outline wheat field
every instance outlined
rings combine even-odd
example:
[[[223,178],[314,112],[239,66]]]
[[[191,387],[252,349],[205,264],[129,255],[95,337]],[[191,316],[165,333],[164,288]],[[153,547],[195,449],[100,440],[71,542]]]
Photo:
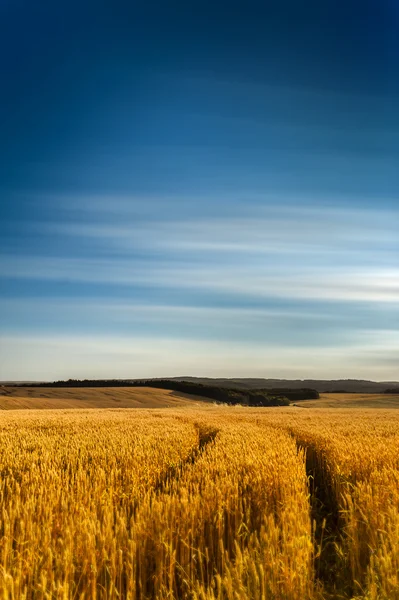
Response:
[[[201,402],[209,402],[209,398],[204,398],[166,389],[159,389],[143,387],[84,387],[76,388],[36,387],[11,386],[0,386],[0,410],[39,409],[63,409],[102,408],[176,408],[184,406],[192,406]]]
[[[142,409],[20,410],[0,413],[0,599],[5,600],[145,600],[149,599],[236,600],[317,600],[333,598],[399,600],[399,417],[396,410],[266,408],[216,407],[204,404],[193,408]]]

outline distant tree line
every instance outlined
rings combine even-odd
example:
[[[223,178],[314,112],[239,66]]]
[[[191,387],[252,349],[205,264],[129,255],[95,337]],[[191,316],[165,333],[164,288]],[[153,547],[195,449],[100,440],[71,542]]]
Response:
[[[217,402],[233,405],[238,404],[242,404],[250,406],[284,406],[289,405],[290,401],[280,389],[276,395],[270,391],[262,390],[241,390],[234,388],[230,388],[215,386],[183,381],[159,380],[143,380],[134,382],[134,386],[152,387],[171,390],[192,395],[196,395],[212,399]]]
[[[390,389],[386,389],[384,392],[384,394],[394,394],[399,395],[399,388],[392,388]]]
[[[94,380],[86,379],[82,380],[74,379],[70,379],[66,380],[63,380],[51,382],[39,383],[29,383],[19,384],[19,387],[37,387],[66,388],[70,387],[74,388],[79,387],[127,387],[134,385],[132,381],[128,380],[113,379],[105,380]]]
[[[50,383],[40,384],[41,387],[150,387],[171,390],[192,395],[196,395],[212,399],[217,402],[229,404],[241,404],[251,406],[286,406],[292,401],[296,401],[319,398],[319,394],[316,390],[307,388],[299,389],[261,389],[247,390],[210,385],[193,382],[163,379],[139,380],[82,380],[70,379],[66,381],[58,381]]]

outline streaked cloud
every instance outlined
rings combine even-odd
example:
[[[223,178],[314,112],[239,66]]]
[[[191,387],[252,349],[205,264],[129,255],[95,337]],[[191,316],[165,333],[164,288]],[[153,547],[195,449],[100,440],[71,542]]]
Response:
[[[399,269],[371,269],[366,266],[359,267],[355,270],[349,267],[340,269],[330,268],[327,272],[321,267],[312,269],[303,267],[298,270],[276,268],[267,264],[263,265],[241,264],[236,267],[230,264],[187,264],[187,261],[176,264],[160,261],[154,264],[124,259],[86,259],[31,257],[3,257],[0,266],[0,276],[4,278],[19,278],[25,280],[46,280],[62,282],[89,283],[105,283],[111,286],[116,285],[135,286],[144,285],[185,290],[196,289],[209,292],[222,292],[244,297],[273,298],[289,298],[352,301],[399,302]]]
[[[161,338],[133,337],[129,339],[112,336],[80,336],[76,335],[38,336],[13,335],[0,337],[0,380],[18,378],[22,371],[25,379],[42,379],[67,378],[72,372],[75,377],[91,378],[107,376],[117,378],[152,377],[156,366],[158,376],[176,376],[187,374],[198,376],[218,376],[235,377],[238,373],[256,377],[305,378],[351,378],[355,368],[357,377],[370,379],[370,361],[376,359],[373,375],[375,379],[386,380],[392,377],[392,358],[399,358],[399,330],[362,336],[345,348],[338,346],[319,348],[316,354],[312,348],[298,346],[291,348],[277,344],[245,343],[234,345],[225,342],[208,340],[204,341],[179,339],[175,337]]]
[[[238,206],[235,215],[190,217],[183,211],[160,219],[157,213],[134,216],[122,205],[113,209],[111,220],[106,210],[97,214],[93,205],[85,219],[31,223],[25,231],[57,240],[51,255],[9,253],[0,260],[0,276],[7,285],[18,280],[29,292],[0,301],[1,323],[5,348],[3,377],[11,378],[17,353],[24,366],[24,378],[55,378],[72,376],[149,377],[155,375],[203,374],[290,377],[361,377],[394,380],[399,348],[397,340],[399,317],[399,271],[396,260],[399,243],[396,234],[397,220],[395,211],[358,208],[278,205],[271,202],[267,207],[252,205],[240,219]],[[37,292],[45,284],[55,291],[60,284],[70,286],[69,297]],[[61,371],[65,362],[69,372]]]
[[[399,133],[395,16],[384,8],[373,10],[373,44],[369,44],[370,12],[315,10],[298,5],[296,18],[287,19],[285,8],[226,12],[212,7],[214,18],[199,21],[189,12],[161,10],[163,26],[153,35],[157,13],[149,3],[139,20],[121,12],[98,13],[92,28],[82,28],[79,19],[53,18],[55,29],[47,27],[38,11],[22,23],[18,9],[9,16],[22,35],[15,37],[12,26],[5,29],[4,48],[14,47],[4,81],[5,114],[0,189],[0,321],[2,378],[46,377],[164,375],[174,374],[304,376],[398,378],[396,336],[399,324],[399,191],[398,180]],[[105,57],[98,49],[104,46],[104,31],[110,31]],[[72,38],[78,53],[68,51]],[[356,21],[356,45],[352,40]]]
[[[112,248],[128,251],[136,247],[155,248],[169,251],[178,250],[221,252],[284,253],[299,252],[306,254],[314,252],[315,248],[324,253],[332,252],[341,253],[349,250],[353,253],[359,253],[375,245],[379,245],[381,251],[390,249],[397,244],[396,227],[398,220],[394,211],[379,212],[375,211],[331,210],[319,211],[305,206],[300,210],[294,207],[290,209],[269,209],[268,217],[259,211],[251,218],[222,218],[187,220],[158,220],[126,223],[126,216],[121,215],[121,222],[111,225],[107,223],[49,223],[36,225],[37,230],[50,235],[60,235],[98,240]]]

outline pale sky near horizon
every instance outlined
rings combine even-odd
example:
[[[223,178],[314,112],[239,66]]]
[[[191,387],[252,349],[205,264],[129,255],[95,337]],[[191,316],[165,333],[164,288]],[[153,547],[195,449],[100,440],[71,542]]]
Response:
[[[0,146],[0,380],[49,380],[69,378],[124,378],[190,375],[203,376],[399,380],[399,16],[395,0],[376,2],[192,2],[17,2],[0,3],[1,125]]]

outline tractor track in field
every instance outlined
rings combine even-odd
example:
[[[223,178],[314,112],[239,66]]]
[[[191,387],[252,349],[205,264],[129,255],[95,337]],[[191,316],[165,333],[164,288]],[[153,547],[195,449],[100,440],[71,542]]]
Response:
[[[194,464],[206,449],[208,445],[214,441],[218,433],[219,429],[205,429],[198,425],[195,426],[198,432],[198,445],[193,448],[187,457],[181,460],[176,464],[169,466],[167,470],[160,476],[154,487],[154,490],[156,494],[168,493],[172,481],[180,479],[185,468]]]
[[[291,432],[295,438],[298,448],[305,450],[306,454],[306,470],[308,478],[312,524],[312,534],[315,551],[315,577],[323,589],[323,597],[329,600],[348,600],[353,597],[354,590],[349,584],[351,579],[347,564],[343,562],[342,553],[338,551],[344,537],[344,521],[340,511],[338,500],[336,496],[326,458],[317,446],[302,439]]]
[[[200,425],[195,424],[198,434],[198,443],[192,450],[185,459],[180,460],[177,464],[171,466],[163,473],[154,486],[154,497],[164,496],[173,493],[174,489],[173,484],[181,479],[185,470],[193,466],[201,455],[205,452],[207,448],[215,439],[218,433],[219,429],[206,429]],[[157,600],[157,595],[154,585],[154,578],[156,577],[157,569],[154,547],[150,545],[146,553],[146,569],[147,575],[146,580],[142,581],[139,574],[139,564],[137,564],[136,578],[138,582],[135,599],[140,600],[145,592],[145,597],[151,600]],[[185,580],[185,574],[175,567],[174,572],[175,585],[178,592],[177,598],[185,599],[189,597]]]

